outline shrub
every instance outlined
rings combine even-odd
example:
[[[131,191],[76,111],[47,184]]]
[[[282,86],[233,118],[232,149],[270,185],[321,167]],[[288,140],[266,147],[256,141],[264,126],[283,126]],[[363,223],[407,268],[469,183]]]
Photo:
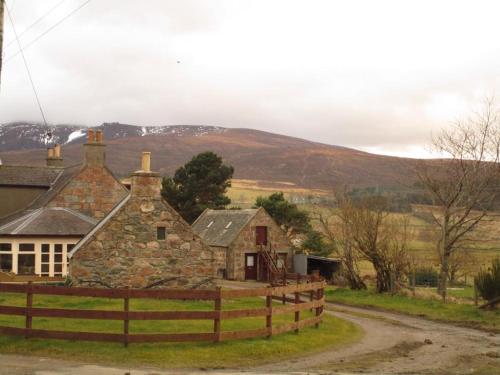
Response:
[[[424,267],[417,269],[415,273],[415,281],[416,285],[432,287],[436,287],[438,283],[438,274],[436,270],[434,268],[430,267]]]
[[[474,281],[479,294],[484,300],[490,301],[500,296],[500,258],[496,258],[492,263],[491,268],[487,270],[481,270],[475,278]]]

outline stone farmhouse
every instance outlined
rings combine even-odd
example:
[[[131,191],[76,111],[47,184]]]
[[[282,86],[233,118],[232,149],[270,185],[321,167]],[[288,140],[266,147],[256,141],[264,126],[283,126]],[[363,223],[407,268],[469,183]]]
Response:
[[[150,172],[150,153],[144,152],[142,162],[142,169],[132,174],[130,181],[131,185],[131,192],[81,240],[70,252],[70,274],[74,285],[101,285],[109,287],[122,287],[127,286],[138,288],[161,286],[191,288],[212,286],[217,275],[217,265],[214,253],[171,206],[161,198],[161,178],[158,173]]]
[[[84,158],[81,164],[64,167],[60,145],[48,149],[46,166],[26,166],[0,165],[0,272],[26,276],[63,277],[70,276],[75,285],[98,285],[110,287],[130,286],[138,288],[159,286],[191,288],[213,285],[214,278],[221,277],[237,280],[270,280],[272,276],[293,269],[293,251],[285,233],[263,209],[227,210],[206,210],[191,227],[161,196],[161,177],[150,169],[150,153],[143,153],[142,168],[131,176],[129,190],[107,169],[102,132],[89,129],[87,141],[83,146]]]
[[[0,271],[23,275],[33,275],[53,277],[62,277],[68,274],[67,254],[75,245],[82,238],[118,203],[128,194],[127,190],[105,165],[105,147],[101,131],[88,130],[87,143],[83,145],[84,155],[83,163],[67,167],[63,167],[60,145],[48,149],[46,166],[26,166],[0,165]]]
[[[219,267],[219,274],[230,280],[270,280],[270,272],[280,273],[285,269],[290,273],[293,268],[293,249],[284,231],[263,208],[257,209],[227,210],[216,210],[206,209],[192,225],[194,231],[215,251]]]

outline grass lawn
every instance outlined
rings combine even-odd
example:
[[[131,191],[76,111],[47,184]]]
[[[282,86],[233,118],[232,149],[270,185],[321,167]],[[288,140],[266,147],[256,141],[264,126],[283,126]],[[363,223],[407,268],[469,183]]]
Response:
[[[275,336],[270,339],[254,339],[223,342],[218,344],[208,343],[174,343],[132,344],[126,349],[119,343],[76,342],[59,340],[26,339],[19,337],[0,336],[0,352],[4,354],[10,353],[52,357],[80,361],[89,361],[108,364],[141,365],[175,368],[210,368],[241,367],[275,361],[319,351],[356,341],[363,335],[357,326],[343,320],[326,315],[319,329],[305,327],[299,334],[289,333]],[[123,325],[121,321],[39,318],[33,318],[33,328],[95,332],[122,332]],[[86,309],[122,310],[124,301],[98,298],[46,296],[35,296],[33,307],[44,307]],[[200,321],[130,321],[130,333],[157,333],[212,332],[214,321],[208,320]],[[194,310],[213,310],[213,302],[197,301],[192,302],[131,299],[130,304],[131,311]],[[265,317],[222,320],[222,331],[261,328],[265,326]],[[264,300],[257,298],[242,298],[237,300],[223,300],[223,310],[264,307]],[[21,294],[0,294],[0,305],[25,306],[25,296]],[[25,318],[0,315],[0,325],[5,326],[23,327]],[[293,321],[293,314],[273,315],[273,325],[277,326]],[[309,312],[302,312],[304,318],[311,316]]]
[[[457,324],[490,330],[496,332],[500,332],[500,311],[484,311],[479,309],[473,305],[467,304],[445,303],[436,300],[415,298],[398,295],[382,294],[378,294],[371,290],[363,291],[353,291],[349,289],[339,288],[329,288],[326,292],[327,301],[332,302],[337,302],[355,306],[380,308],[386,310]]]

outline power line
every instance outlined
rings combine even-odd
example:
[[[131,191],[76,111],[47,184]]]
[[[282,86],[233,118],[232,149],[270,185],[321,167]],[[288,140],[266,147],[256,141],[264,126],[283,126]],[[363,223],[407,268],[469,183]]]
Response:
[[[54,24],[41,34],[23,47],[18,43],[20,48],[17,52],[10,56],[5,60],[5,63],[9,61],[15,57],[20,54],[22,54],[22,51],[27,49],[62,23],[67,19],[73,15],[89,3],[91,2],[91,0],[87,0]]]
[[[51,8],[45,13],[31,24],[19,34],[19,38],[22,38],[23,35],[39,23],[51,13],[66,1],[67,0],[62,0],[59,2]],[[16,39],[12,39],[11,41],[7,43],[4,47],[7,47],[11,45],[16,42]],[[11,11],[12,13],[13,6],[12,4],[11,7]],[[14,3],[16,1],[15,0],[12,2]]]
[[[8,6],[6,5],[7,14],[8,14],[10,22],[12,26],[13,31],[18,43],[20,49],[20,53],[23,59],[24,64],[31,84],[37,103],[44,122],[46,128],[48,128],[47,122],[45,116],[36,88],[26,59],[22,48],[20,42],[14,23],[13,19]]]

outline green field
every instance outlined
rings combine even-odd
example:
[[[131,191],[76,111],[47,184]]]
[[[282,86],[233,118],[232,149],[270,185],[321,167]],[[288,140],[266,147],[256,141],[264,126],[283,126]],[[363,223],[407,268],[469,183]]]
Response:
[[[373,307],[389,311],[407,314],[450,323],[490,330],[496,332],[500,332],[500,310],[490,311],[481,310],[472,304],[456,303],[444,303],[439,300],[427,298],[416,298],[400,295],[382,294],[378,294],[371,290],[358,291],[342,288],[328,288],[326,295],[327,301],[334,302],[363,307]],[[463,295],[470,295],[468,290],[459,293]]]
[[[161,367],[178,368],[209,368],[244,367],[288,358],[322,350],[358,340],[362,335],[360,329],[348,322],[327,315],[319,328],[304,328],[299,334],[291,333],[274,336],[270,339],[265,338],[216,343],[179,343],[131,344],[127,349],[118,343],[77,342],[56,340],[28,339],[14,337],[0,336],[0,352],[53,357],[113,364],[144,364]],[[121,333],[123,328],[122,321],[39,318],[33,318],[33,328],[58,330]],[[110,299],[77,297],[35,296],[33,307],[40,307],[87,309],[118,310],[123,309],[123,301]],[[130,321],[130,333],[158,333],[211,332],[213,328],[213,321]],[[213,302],[198,301],[194,302],[147,300],[131,300],[130,307],[132,311],[193,310],[213,310]],[[222,329],[227,331],[260,328],[265,327],[265,317],[226,320],[222,322]],[[243,298],[236,300],[224,300],[223,310],[264,307],[264,300],[257,298]],[[25,306],[25,296],[18,294],[0,294],[0,305]],[[0,326],[24,327],[24,317],[0,316]],[[277,326],[284,323],[293,322],[293,314],[273,315],[273,325]],[[304,319],[310,316],[310,312],[303,312]]]

